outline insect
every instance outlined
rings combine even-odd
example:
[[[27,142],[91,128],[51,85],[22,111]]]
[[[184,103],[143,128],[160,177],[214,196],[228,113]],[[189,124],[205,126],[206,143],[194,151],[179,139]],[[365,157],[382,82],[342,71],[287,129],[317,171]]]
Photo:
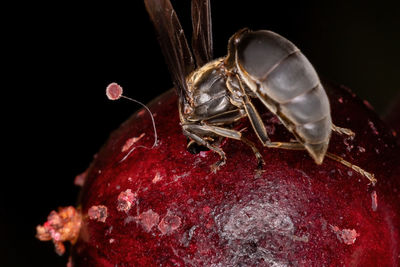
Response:
[[[220,158],[211,168],[215,171],[226,162],[226,155],[219,145],[223,137],[242,141],[252,149],[257,159],[259,168],[265,163],[255,144],[232,127],[241,119],[247,117],[260,141],[265,147],[307,151],[317,164],[321,164],[326,156],[351,168],[367,178],[374,184],[377,183],[374,175],[327,151],[332,130],[343,135],[354,136],[351,130],[335,126],[331,119],[329,100],[316,72],[311,64],[298,48],[288,40],[273,32],[264,30],[254,31],[243,29],[234,34],[228,42],[228,53],[226,57],[213,59],[211,19],[209,0],[191,0],[193,36],[192,41],[193,56],[177,16],[169,0],[144,0],[146,8],[155,27],[159,42],[171,74],[179,99],[179,113],[183,133],[189,140],[188,149],[193,151],[196,145],[200,145],[219,154]],[[273,113],[278,117],[283,124],[295,137],[298,142],[272,142],[267,134],[265,126],[257,110],[250,100],[256,97]]]

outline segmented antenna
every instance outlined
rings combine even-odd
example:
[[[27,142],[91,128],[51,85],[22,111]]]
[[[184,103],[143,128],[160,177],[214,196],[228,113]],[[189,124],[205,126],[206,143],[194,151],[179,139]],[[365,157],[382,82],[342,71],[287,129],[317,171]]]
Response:
[[[150,116],[152,121],[154,133],[154,142],[152,146],[153,147],[141,146],[135,146],[130,149],[130,150],[123,158],[120,162],[124,161],[136,148],[140,148],[152,149],[156,146],[158,141],[158,137],[156,129],[156,127],[153,114],[151,112],[147,106],[139,101],[123,95],[123,90],[121,86],[116,83],[112,83],[107,86],[106,90],[106,94],[109,100],[117,100],[121,98],[124,98],[128,100],[136,103],[139,104],[146,109]]]

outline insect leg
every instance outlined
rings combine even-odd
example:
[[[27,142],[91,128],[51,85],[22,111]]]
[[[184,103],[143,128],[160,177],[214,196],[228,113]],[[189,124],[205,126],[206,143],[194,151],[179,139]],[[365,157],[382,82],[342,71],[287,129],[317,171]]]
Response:
[[[264,144],[268,142],[270,142],[264,123],[262,121],[261,117],[254,106],[251,102],[249,97],[246,92],[242,83],[240,77],[237,77],[238,84],[242,94],[242,96],[240,97],[248,118],[249,118],[251,125],[260,141]]]
[[[329,152],[326,152],[326,156],[331,159],[336,161],[352,169],[358,173],[366,178],[374,185],[376,184],[377,180],[374,175],[374,174],[368,172],[358,166],[351,163],[345,160],[341,157]],[[298,143],[273,142],[268,143],[264,145],[270,148],[276,148],[294,150],[305,150],[305,148],[302,144]]]
[[[245,93],[243,97],[245,109],[251,123],[256,133],[263,145],[269,148],[276,148],[292,150],[306,150],[303,144],[299,143],[277,142],[271,142],[267,134],[264,126],[260,116],[255,108],[251,103],[248,96]],[[364,170],[358,166],[354,165],[340,157],[334,154],[327,152],[326,155],[327,157],[336,161],[352,169],[368,179],[374,185],[377,181],[374,175]],[[349,136],[353,136],[356,134],[350,130],[346,128],[342,128],[332,124],[332,130],[340,134],[344,134]],[[239,79],[239,83],[242,90],[244,92],[243,86]]]
[[[334,154],[329,152],[326,152],[326,156],[331,159],[336,161],[352,169],[358,173],[366,178],[374,185],[376,184],[377,180],[374,175],[374,174],[368,172],[358,166],[353,164]],[[276,148],[292,150],[305,150],[305,148],[302,144],[298,143],[273,142],[268,143],[264,145],[270,148]]]
[[[356,165],[354,165],[351,163],[336,155],[329,152],[327,152],[326,155],[327,157],[340,163],[352,169],[368,179],[373,184],[371,185],[375,185],[377,181],[377,180],[374,175],[374,174],[368,172]]]
[[[248,117],[256,134],[263,145],[269,148],[277,148],[293,150],[305,150],[305,148],[302,144],[298,143],[276,142],[272,142],[268,136],[265,126],[259,114],[256,109],[251,102],[248,96],[245,93],[243,96],[244,106]],[[239,80],[240,87],[244,93],[243,86]]]
[[[262,156],[256,147],[255,144],[246,138],[242,136],[241,139],[241,141],[248,145],[253,151],[258,161],[257,169],[261,170],[263,165],[265,165],[265,163]]]
[[[289,150],[306,150],[306,149],[303,144],[302,144],[295,142],[291,143],[287,142],[268,142],[263,145],[269,148],[277,148]]]
[[[250,101],[249,97],[246,95],[243,96],[245,110],[253,128],[258,137],[263,144],[270,142],[265,126],[259,114],[253,105]]]
[[[224,165],[226,162],[226,156],[224,151],[218,147],[212,145],[207,141],[206,140],[195,133],[201,126],[195,125],[183,125],[182,127],[184,135],[192,139],[199,144],[205,146],[209,149],[220,155],[220,159],[216,163],[211,166],[211,168],[214,173],[218,170],[220,166]]]
[[[200,127],[221,136],[234,139],[239,140],[243,142],[251,148],[257,159],[258,163],[258,169],[261,169],[262,167],[265,163],[260,152],[259,152],[254,143],[247,139],[247,138],[243,137],[239,131],[234,130],[220,127],[208,125],[204,125]]]
[[[204,123],[210,125],[224,125],[233,123],[247,116],[245,110],[241,109],[238,109],[234,110],[230,110],[208,118],[207,119],[202,121]]]
[[[331,125],[332,130],[338,133],[339,134],[344,135],[342,134],[353,137],[355,136],[355,133],[351,130],[347,128],[345,128],[339,127],[333,124],[332,123],[332,127]]]
[[[242,136],[240,132],[235,130],[219,127],[215,125],[223,125],[228,123],[232,123],[242,118],[247,116],[247,115],[244,109],[236,109],[238,110],[233,110],[222,113],[203,121],[202,122],[203,126],[202,127],[208,131],[210,131],[220,136],[234,139],[239,140],[243,142],[251,148],[257,159],[258,163],[258,169],[261,169],[265,163],[260,153],[253,142]]]

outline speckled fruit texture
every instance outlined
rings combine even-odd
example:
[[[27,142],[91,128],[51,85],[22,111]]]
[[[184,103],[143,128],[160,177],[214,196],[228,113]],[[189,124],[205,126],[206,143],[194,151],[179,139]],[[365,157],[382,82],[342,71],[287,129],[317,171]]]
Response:
[[[374,187],[368,184],[368,180],[346,167],[327,158],[320,167],[303,151],[292,151],[262,148],[246,119],[238,125],[239,129],[247,127],[243,134],[258,144],[266,163],[263,174],[256,175],[256,160],[251,150],[242,142],[227,139],[222,146],[229,160],[216,174],[210,173],[210,165],[218,160],[218,156],[209,150],[193,155],[186,151],[187,142],[181,131],[175,93],[170,91],[149,104],[154,115],[159,137],[159,144],[155,149],[137,148],[124,161],[120,162],[128,151],[121,152],[127,140],[135,140],[132,146],[153,146],[153,130],[149,115],[142,110],[134,115],[112,134],[91,165],[79,199],[83,217],[82,227],[78,241],[72,248],[72,262],[74,266],[361,266],[399,266],[400,192],[400,155],[393,132],[386,128],[373,111],[346,89],[334,86],[326,86],[331,102],[333,120],[336,125],[350,128],[357,134],[354,139],[333,134],[328,150],[376,174],[379,183]],[[275,141],[289,141],[292,135],[264,108],[258,105],[271,139]],[[88,210],[94,206],[107,207],[101,215],[104,221],[88,216]]]

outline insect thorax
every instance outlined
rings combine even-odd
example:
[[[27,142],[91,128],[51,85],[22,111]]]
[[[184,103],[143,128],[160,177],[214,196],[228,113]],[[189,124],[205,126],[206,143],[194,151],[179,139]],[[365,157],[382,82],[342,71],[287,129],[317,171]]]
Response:
[[[226,86],[226,75],[221,67],[222,59],[216,59],[193,72],[187,79],[188,91],[188,99],[189,97],[188,105],[190,105],[189,112],[185,114],[190,121],[197,121],[206,119],[213,116],[235,108],[229,101],[229,92]]]

